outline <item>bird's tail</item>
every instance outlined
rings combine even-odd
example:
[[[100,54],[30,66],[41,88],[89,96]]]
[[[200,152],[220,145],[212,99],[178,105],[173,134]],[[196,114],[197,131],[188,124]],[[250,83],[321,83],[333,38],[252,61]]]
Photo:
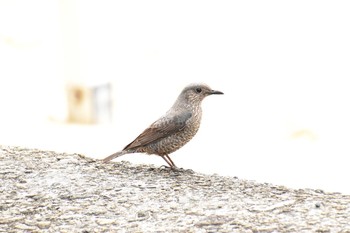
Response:
[[[131,152],[125,151],[119,151],[121,152],[117,152],[103,159],[103,162],[106,163],[114,159],[115,158],[119,157],[125,154],[129,153]]]

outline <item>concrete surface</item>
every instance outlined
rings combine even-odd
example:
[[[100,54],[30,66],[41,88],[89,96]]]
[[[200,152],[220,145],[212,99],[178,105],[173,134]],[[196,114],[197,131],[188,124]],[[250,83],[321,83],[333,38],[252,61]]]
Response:
[[[0,232],[172,232],[350,232],[350,196],[337,193],[328,193],[321,190],[303,189],[296,190],[281,186],[244,180],[233,177],[212,176],[196,173],[190,170],[175,171],[162,167],[143,165],[133,165],[127,162],[102,164],[99,160],[92,159],[76,154],[58,153],[25,148],[0,146]]]

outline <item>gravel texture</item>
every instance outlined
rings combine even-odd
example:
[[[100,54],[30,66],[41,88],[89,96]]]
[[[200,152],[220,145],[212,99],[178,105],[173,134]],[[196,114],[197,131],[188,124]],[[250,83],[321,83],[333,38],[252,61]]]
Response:
[[[270,184],[263,184],[231,177],[199,174],[189,170],[174,171],[167,168],[160,168],[147,165],[133,165],[127,162],[112,162],[107,164],[76,154],[69,154],[14,147],[0,146],[0,232],[79,232],[83,233],[94,232],[320,232],[350,232],[350,196],[337,193],[327,193],[321,190],[302,189],[296,190]]]

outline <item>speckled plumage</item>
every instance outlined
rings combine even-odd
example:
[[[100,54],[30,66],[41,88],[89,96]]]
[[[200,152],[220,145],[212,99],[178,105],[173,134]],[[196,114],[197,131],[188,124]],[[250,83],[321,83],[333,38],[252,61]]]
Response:
[[[171,108],[160,118],[152,124],[133,141],[129,144],[121,151],[113,154],[105,158],[103,161],[107,162],[122,155],[130,153],[143,153],[159,155],[168,163],[170,167],[174,168],[176,167],[172,160],[170,159],[169,154],[179,149],[192,139],[199,129],[202,115],[201,103],[204,98],[212,94],[223,94],[222,92],[213,90],[208,86],[204,84],[191,84],[184,88]]]

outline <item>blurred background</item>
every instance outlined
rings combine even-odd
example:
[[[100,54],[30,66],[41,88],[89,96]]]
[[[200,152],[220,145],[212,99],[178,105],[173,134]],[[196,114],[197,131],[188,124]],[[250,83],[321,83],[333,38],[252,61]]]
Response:
[[[203,103],[204,114],[201,128],[192,142],[170,156],[178,166],[209,174],[214,173],[299,188],[316,188],[350,194],[349,178],[350,144],[350,3],[345,1],[139,1],[54,0],[0,0],[0,144],[21,146],[66,152],[79,153],[95,158],[102,158],[121,149],[170,108],[184,86],[193,82],[203,82],[226,95],[207,98]],[[163,165],[164,161],[156,156],[133,154],[117,159],[140,163]]]

